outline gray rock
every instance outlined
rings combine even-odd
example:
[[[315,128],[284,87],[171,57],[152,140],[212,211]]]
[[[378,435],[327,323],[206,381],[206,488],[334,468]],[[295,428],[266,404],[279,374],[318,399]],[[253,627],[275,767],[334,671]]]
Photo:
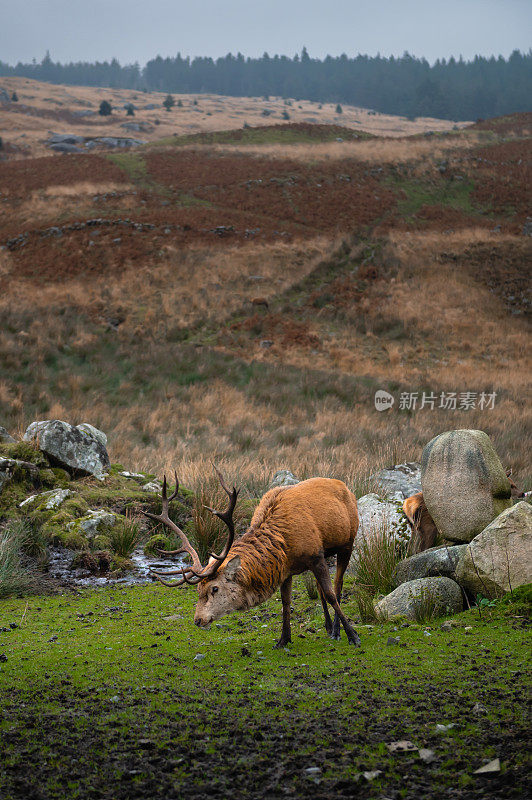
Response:
[[[460,556],[468,545],[447,546],[433,548],[403,560],[397,566],[394,576],[396,587],[406,582],[420,578],[441,576],[454,578],[456,565]]]
[[[523,226],[522,233],[522,235],[532,237],[532,217],[527,217],[527,218]]]
[[[100,430],[88,423],[83,423],[75,427],[83,433],[85,433],[100,442],[104,446],[102,447],[107,447],[107,436],[104,432]]]
[[[391,500],[402,501],[414,494],[421,491],[421,464],[414,462],[405,462],[405,463],[384,469],[372,475],[370,478],[378,487],[381,491],[384,497]]]
[[[74,145],[83,143],[84,137],[79,135],[71,134],[54,134],[47,140],[47,144],[70,144]]]
[[[56,152],[69,153],[78,153],[82,152],[81,148],[77,147],[76,145],[65,143],[59,143],[50,145],[50,149]]]
[[[72,495],[71,491],[67,489],[58,489],[44,492],[39,494],[33,495],[27,498],[19,504],[19,508],[30,506],[34,509],[38,507],[44,510],[53,510],[59,507],[68,497]]]
[[[99,479],[103,479],[110,465],[109,457],[105,446],[97,439],[83,431],[61,420],[33,422],[27,429],[23,437],[24,441],[36,440],[41,451],[54,460],[60,465],[75,472],[92,475]]]
[[[0,493],[5,485],[10,482],[15,469],[22,469],[28,472],[34,477],[38,477],[38,467],[33,463],[20,460],[0,457]]]
[[[114,137],[96,137],[93,141],[100,145],[104,145],[113,148],[124,148],[138,146],[146,143],[143,141],[130,138]]]
[[[377,494],[371,493],[360,498],[357,502],[359,521],[359,527],[355,541],[353,553],[351,560],[350,571],[355,573],[360,551],[369,543],[377,538],[385,537],[399,543],[407,544],[411,534],[406,518],[399,503],[387,500],[382,500]]]
[[[376,610],[377,614],[384,619],[390,619],[397,616],[403,616],[414,621],[418,615],[429,612],[434,617],[456,613],[463,610],[463,603],[461,590],[457,583],[446,577],[431,577],[413,580],[403,584],[377,603]]]
[[[522,501],[505,510],[466,546],[456,566],[456,580],[466,589],[472,593],[494,598],[520,586],[532,583],[532,508],[529,503]]]
[[[144,484],[141,488],[145,491],[153,493],[162,493],[162,485],[159,481],[155,480],[156,481],[151,481]]]
[[[487,434],[477,430],[455,430],[441,434],[433,439],[425,446],[422,456],[422,485],[425,504],[437,528],[444,539],[459,542],[469,542],[506,508],[511,506],[511,487],[502,465]]]
[[[11,443],[15,443],[16,441],[8,432],[4,427],[0,426],[0,443],[5,444]]]
[[[68,529],[77,529],[90,539],[94,538],[97,534],[105,534],[116,524],[116,515],[102,510],[89,510],[86,515],[76,520],[68,525]]]
[[[275,474],[268,488],[271,489],[280,486],[289,486],[298,484],[300,481],[291,471],[287,470],[278,470]]]
[[[0,104],[4,105],[5,104],[9,104],[11,101],[9,93],[4,89],[5,88],[0,87]]]

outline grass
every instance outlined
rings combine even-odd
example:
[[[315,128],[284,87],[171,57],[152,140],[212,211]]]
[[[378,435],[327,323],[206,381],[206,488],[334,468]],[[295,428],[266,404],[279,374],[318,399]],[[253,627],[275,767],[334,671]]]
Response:
[[[118,524],[111,528],[108,534],[112,551],[117,555],[124,558],[128,558],[139,543],[141,538],[141,532],[140,521],[128,516],[123,519],[120,519]]]
[[[360,627],[362,650],[326,639],[319,602],[308,600],[302,587],[294,590],[294,644],[282,651],[271,649],[280,627],[280,598],[247,613],[226,618],[206,633],[192,624],[195,590],[169,590],[155,585],[132,589],[117,586],[73,596],[3,601],[2,624],[19,626],[0,635],[0,651],[8,659],[1,664],[0,793],[8,800],[31,796],[37,777],[42,794],[51,800],[97,797],[110,798],[199,795],[263,797],[399,796],[404,798],[431,797],[450,791],[460,799],[486,797],[486,780],[473,774],[485,761],[500,757],[501,773],[490,779],[489,794],[492,799],[522,795],[526,778],[526,665],[528,649],[522,623],[510,605],[497,604],[479,619],[471,611],[457,616],[458,627],[447,633],[433,625],[430,638],[415,623],[394,634],[392,625]],[[434,751],[435,761],[425,765],[416,752],[391,755],[386,745],[402,738]],[[358,614],[349,584],[344,605],[349,617]],[[398,635],[403,646],[386,647],[389,635]],[[359,773],[377,770],[381,773],[371,782]],[[455,725],[442,734],[435,731],[437,725]],[[312,766],[322,770],[316,776],[305,771]],[[471,713],[477,702],[486,712]]]
[[[19,593],[23,593],[30,590],[33,585],[32,576],[22,563],[21,552],[28,543],[31,536],[30,529],[26,523],[19,521],[13,521],[0,532],[0,598]]]
[[[307,143],[333,142],[338,138],[342,138],[346,141],[357,140],[365,140],[373,138],[372,134],[339,126],[325,126],[321,129],[315,126],[305,125],[300,126],[291,124],[277,124],[269,126],[245,127],[243,129],[205,132],[169,137],[159,140],[150,146],[172,146],[232,144],[245,145],[289,145]]]
[[[389,525],[383,521],[378,528],[369,532],[367,536],[361,538],[359,543],[356,539],[356,566],[354,570],[356,576],[357,586],[371,597],[388,594],[395,588],[394,577],[396,566],[406,555],[407,541],[403,542],[397,541],[395,531],[389,529]]]

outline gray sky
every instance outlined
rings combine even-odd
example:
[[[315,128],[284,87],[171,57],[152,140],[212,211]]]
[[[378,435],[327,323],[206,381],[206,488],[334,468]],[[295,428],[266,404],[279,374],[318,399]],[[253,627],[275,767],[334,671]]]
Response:
[[[400,56],[405,50],[434,62],[437,57],[509,54],[514,48],[527,52],[531,45],[532,17],[532,0],[365,0],[174,0],[0,0],[0,60],[12,63],[41,59],[48,48],[54,61],[105,60],[116,57],[124,64],[138,60],[141,65],[156,55],[208,55],[216,57],[240,50],[244,55],[257,56],[265,52],[292,55],[306,45],[311,56],[365,53]]]

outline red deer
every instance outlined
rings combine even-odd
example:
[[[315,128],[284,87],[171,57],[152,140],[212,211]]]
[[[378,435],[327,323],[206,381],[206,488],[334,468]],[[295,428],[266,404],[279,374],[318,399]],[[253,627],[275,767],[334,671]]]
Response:
[[[412,529],[412,534],[408,548],[407,556],[416,554],[433,547],[436,543],[439,533],[437,528],[425,504],[422,492],[418,492],[405,500],[403,504],[403,510]],[[507,470],[506,474],[510,483],[511,495],[512,499],[519,499],[525,497],[526,493],[522,492],[511,479],[512,470]]]
[[[250,300],[251,304],[255,307],[264,306],[268,311],[269,309],[269,304],[266,298],[262,297],[255,297]]]
[[[290,615],[292,576],[311,570],[316,579],[324,613],[326,631],[333,639],[340,640],[340,622],[345,630],[349,643],[358,646],[361,642],[339,605],[345,571],[348,565],[358,527],[358,517],[355,497],[340,480],[313,478],[292,486],[274,488],[264,495],[254,513],[248,531],[235,541],[233,515],[239,491],[227,488],[220,473],[216,470],[221,484],[229,499],[229,505],[224,512],[208,509],[225,523],[229,531],[226,543],[220,555],[211,554],[208,562],[204,567],[185,534],[169,517],[169,502],[177,496],[179,486],[176,474],[176,487],[171,497],[167,497],[166,476],[163,481],[162,498],[162,514],[145,514],[170,528],[180,538],[181,546],[175,551],[159,551],[166,555],[189,553],[193,564],[163,572],[153,571],[158,580],[168,586],[197,585],[199,596],[194,619],[196,626],[207,629],[212,622],[233,611],[249,609],[265,601],[280,587],[283,610],[282,634],[275,647],[283,647],[291,641]],[[326,560],[331,555],[337,555],[337,570],[333,589]],[[333,623],[326,604],[331,605],[335,612]],[[179,576],[173,583],[163,579],[168,575]]]

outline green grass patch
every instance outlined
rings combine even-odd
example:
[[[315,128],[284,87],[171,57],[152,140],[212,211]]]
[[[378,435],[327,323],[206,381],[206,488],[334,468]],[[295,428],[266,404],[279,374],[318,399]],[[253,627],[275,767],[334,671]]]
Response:
[[[341,138],[345,141],[361,140],[373,138],[373,135],[359,130],[355,131],[341,126],[303,123],[295,123],[266,126],[248,127],[237,129],[221,131],[205,132],[168,137],[149,144],[147,147],[198,145],[229,144],[269,145],[274,144],[293,144],[331,142]]]
[[[359,626],[363,647],[358,650],[325,637],[319,600],[309,599],[300,580],[295,584],[292,646],[280,651],[271,648],[281,626],[279,597],[249,612],[225,618],[206,632],[195,628],[192,618],[196,592],[192,589],[169,590],[156,584],[137,588],[111,587],[74,596],[3,600],[0,651],[5,657],[0,673],[0,795],[7,800],[34,796],[35,783],[48,800],[91,797],[118,798],[203,796],[238,797],[436,797],[450,793],[459,798],[524,796],[527,752],[526,671],[528,652],[522,618],[500,603],[479,616],[470,611],[456,617],[459,626],[445,633],[433,622],[430,627],[412,624],[395,632],[392,625]],[[425,764],[416,752],[391,754],[386,745],[402,738],[434,751],[433,763]],[[487,782],[473,771],[498,756],[502,771]],[[350,592],[344,606],[350,617],[357,617],[356,601]],[[360,773],[378,770],[376,779],[369,781]],[[387,646],[388,636],[399,636],[400,644]],[[436,725],[452,726],[439,732]]]
[[[482,209],[472,203],[471,193],[475,187],[473,181],[468,179],[460,180],[451,180],[443,179],[436,184],[421,180],[394,178],[386,182],[400,192],[397,203],[397,210],[400,215],[408,219],[415,217],[423,206],[442,206],[458,210],[471,215],[477,215],[482,213]]]

